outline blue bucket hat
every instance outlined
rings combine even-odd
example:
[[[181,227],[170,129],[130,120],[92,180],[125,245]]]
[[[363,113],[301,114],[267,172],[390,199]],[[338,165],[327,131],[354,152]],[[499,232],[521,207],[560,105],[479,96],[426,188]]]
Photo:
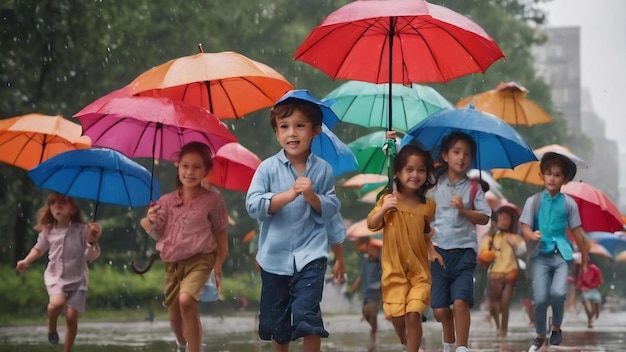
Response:
[[[340,121],[336,114],[332,111],[328,105],[316,98],[306,89],[299,89],[297,90],[292,90],[283,95],[274,105],[275,106],[292,99],[305,101],[316,104],[320,109],[322,113],[322,122],[327,128],[331,129]]]

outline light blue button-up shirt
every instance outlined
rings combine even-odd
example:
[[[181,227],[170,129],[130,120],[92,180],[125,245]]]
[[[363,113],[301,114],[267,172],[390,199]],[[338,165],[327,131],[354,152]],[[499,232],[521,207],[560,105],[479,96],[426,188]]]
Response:
[[[439,178],[437,185],[431,189],[427,196],[431,198],[436,202],[437,206],[434,220],[432,225],[435,231],[433,240],[439,248],[446,249],[463,249],[470,248],[477,252],[478,246],[476,234],[475,225],[470,221],[456,209],[450,206],[451,200],[453,195],[461,195],[465,209],[472,209],[472,205],[470,201],[471,195],[471,182],[469,178],[465,177],[453,185],[449,181],[446,174],[442,174]],[[487,215],[491,215],[491,210],[487,202],[483,191],[479,183],[474,202],[474,210]]]
[[[557,249],[562,256],[564,260],[569,261],[573,259],[573,249],[569,239],[567,237],[567,229],[574,229],[582,225],[577,204],[572,198],[562,193],[558,193],[553,198],[548,191],[544,189],[543,191],[528,198],[526,202],[520,218],[520,222],[528,225],[534,229],[538,229],[541,233],[541,238],[538,244],[538,250],[529,253],[532,258],[539,253],[549,253]],[[534,197],[541,197],[538,209],[532,209],[535,207],[534,202]]]
[[[246,197],[246,207],[249,215],[260,223],[259,243],[256,259],[264,271],[279,275],[292,275],[314,260],[328,256],[329,245],[340,243],[345,239],[345,228],[341,220],[340,209],[340,202],[335,193],[333,170],[327,162],[313,154],[309,155],[303,176],[311,179],[313,190],[321,199],[321,214],[318,213],[300,196],[271,215],[268,211],[271,199],[274,195],[292,188],[298,175],[281,148],[277,154],[268,158],[261,163],[254,175]]]

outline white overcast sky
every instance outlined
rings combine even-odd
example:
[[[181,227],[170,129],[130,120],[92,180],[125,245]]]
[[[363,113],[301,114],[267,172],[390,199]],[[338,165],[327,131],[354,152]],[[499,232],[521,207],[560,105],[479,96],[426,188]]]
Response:
[[[569,26],[579,26],[581,30],[581,85],[590,90],[595,111],[606,123],[606,136],[610,139],[618,141],[621,154],[626,153],[626,0],[554,0],[542,6],[547,14],[548,26],[552,27]]]

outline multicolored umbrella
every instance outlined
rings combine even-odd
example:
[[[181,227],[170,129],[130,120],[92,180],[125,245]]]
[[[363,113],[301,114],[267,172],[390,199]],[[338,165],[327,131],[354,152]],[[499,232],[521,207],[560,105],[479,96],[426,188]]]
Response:
[[[526,97],[527,89],[515,82],[508,82],[506,83],[500,82],[495,89],[468,97],[464,98],[457,102],[456,107],[466,107],[473,103],[475,109],[493,114],[501,118],[509,124],[532,126],[532,125],[552,122],[552,118],[536,103]]]
[[[348,81],[326,95],[322,100],[330,105],[331,109],[335,112],[341,121],[367,127],[388,128],[389,104],[390,99],[394,113],[392,129],[405,133],[411,127],[415,125],[431,114],[441,110],[454,107],[432,87],[416,84],[411,84],[407,86],[400,84],[393,84],[393,96],[389,99],[389,84],[377,84],[359,81]]]
[[[128,86],[134,93],[142,96],[165,97],[203,107],[221,119],[238,118],[260,109],[272,106],[283,94],[294,88],[282,75],[267,65],[251,59],[238,53],[229,51],[214,53],[203,53],[200,45],[200,53],[171,60],[153,68],[139,75]]]
[[[0,120],[0,161],[19,167],[25,170],[29,170],[52,157],[66,151],[89,148],[91,144],[91,138],[82,135],[82,129],[80,125],[59,115],[54,116],[32,113],[24,115]]]

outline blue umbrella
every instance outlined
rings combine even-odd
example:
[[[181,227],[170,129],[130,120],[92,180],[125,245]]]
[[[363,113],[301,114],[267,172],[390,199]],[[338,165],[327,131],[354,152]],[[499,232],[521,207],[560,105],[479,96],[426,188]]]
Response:
[[[69,196],[97,201],[93,217],[95,221],[99,201],[100,202],[131,207],[145,206],[149,204],[152,199],[158,199],[160,195],[158,182],[152,179],[150,172],[143,167],[119,152],[110,149],[98,148],[92,148],[65,152],[51,158],[27,172],[29,176],[37,186]]]
[[[435,159],[440,159],[440,148],[442,139],[452,132],[459,131],[470,135],[476,143],[477,152],[472,164],[473,168],[485,170],[496,168],[512,168],[523,163],[537,160],[533,151],[526,142],[512,127],[496,116],[470,108],[461,109],[447,109],[434,113],[412,128],[408,132],[402,140],[401,145],[416,143],[430,151]]]
[[[615,233],[598,231],[593,231],[587,233],[588,238],[600,245],[606,248],[610,253],[614,257],[619,253],[626,250],[626,237],[620,235]]]
[[[358,165],[356,157],[350,148],[344,143],[332,132],[323,123],[322,128],[322,132],[312,140],[311,147],[311,151],[318,156],[330,163],[333,168],[334,177],[338,177],[344,173],[357,170]]]
[[[313,96],[308,90],[304,89],[297,90],[292,90],[283,95],[275,104],[275,106],[285,101],[294,99],[297,100],[301,100],[317,104],[322,112],[322,121],[328,128],[332,129],[339,120],[336,114],[332,111],[330,107],[323,102]]]

